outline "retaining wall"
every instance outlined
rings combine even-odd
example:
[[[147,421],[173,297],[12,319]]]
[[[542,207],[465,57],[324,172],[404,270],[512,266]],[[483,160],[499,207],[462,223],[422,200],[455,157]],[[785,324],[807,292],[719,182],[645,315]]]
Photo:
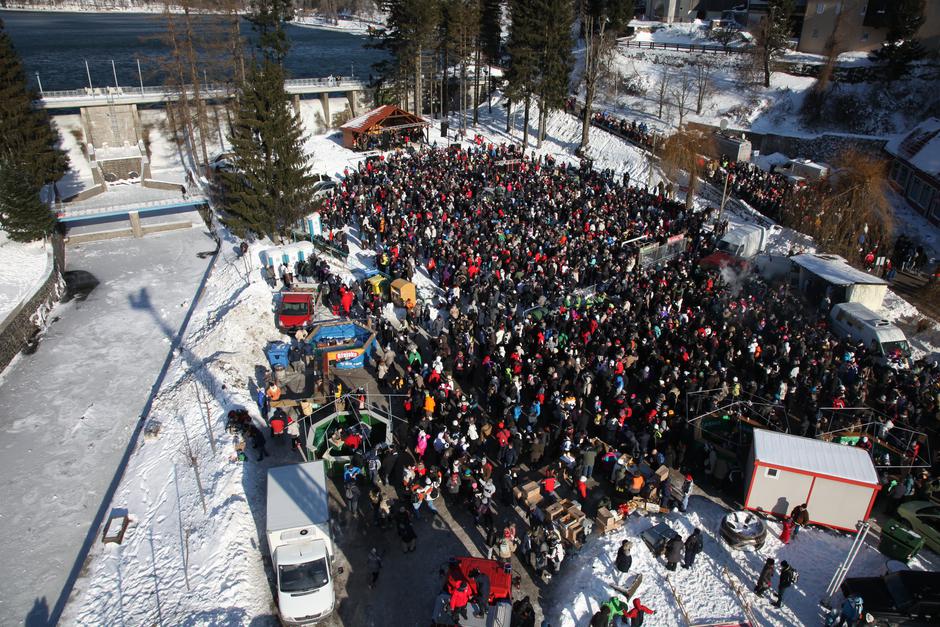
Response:
[[[63,236],[57,233],[52,236],[51,256],[47,274],[32,296],[21,303],[0,323],[0,371],[6,368],[16,355],[27,345],[29,341],[45,324],[45,317],[49,310],[61,297],[63,290],[62,272],[65,266],[65,255]]]

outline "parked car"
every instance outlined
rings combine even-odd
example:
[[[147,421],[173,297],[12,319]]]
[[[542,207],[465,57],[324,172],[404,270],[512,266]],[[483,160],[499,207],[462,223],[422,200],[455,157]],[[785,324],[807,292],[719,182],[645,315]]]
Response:
[[[228,152],[223,152],[213,157],[209,162],[209,168],[214,171],[230,172],[235,170],[233,163],[234,163],[234,153]]]
[[[325,197],[335,192],[338,188],[338,183],[328,180],[326,181],[320,181],[313,186],[313,197],[316,199]]]
[[[935,552],[940,553],[940,505],[926,501],[912,501],[899,506],[897,516],[917,533],[923,537],[927,546]]]
[[[858,595],[863,599],[865,612],[873,616],[878,627],[893,627],[897,626],[916,627],[938,624],[940,617],[940,572],[913,571],[909,570],[886,574],[882,577],[849,578],[842,583],[841,590],[845,596]]]

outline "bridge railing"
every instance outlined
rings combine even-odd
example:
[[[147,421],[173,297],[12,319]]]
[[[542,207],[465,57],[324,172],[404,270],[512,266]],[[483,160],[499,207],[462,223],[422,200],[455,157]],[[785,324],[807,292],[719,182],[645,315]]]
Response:
[[[75,89],[71,90],[48,90],[41,92],[40,97],[44,101],[81,99],[96,99],[109,100],[130,99],[143,96],[166,98],[178,98],[184,91],[188,95],[195,95],[195,88],[191,85],[187,85],[182,89],[170,89],[165,86],[125,86]],[[354,77],[340,76],[336,77],[285,79],[285,89],[311,87],[344,88],[362,88],[365,84]],[[200,85],[200,93],[208,95],[226,94],[235,91],[231,85],[214,83]]]

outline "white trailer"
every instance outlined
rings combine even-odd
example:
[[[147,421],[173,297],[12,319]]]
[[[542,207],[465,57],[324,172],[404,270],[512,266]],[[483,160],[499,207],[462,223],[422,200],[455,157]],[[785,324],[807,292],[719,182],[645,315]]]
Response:
[[[267,541],[276,580],[276,599],[280,621],[287,627],[299,627],[316,624],[331,613],[335,605],[335,594],[333,577],[334,546],[330,530],[327,487],[324,464],[321,460],[269,469],[267,481]]]

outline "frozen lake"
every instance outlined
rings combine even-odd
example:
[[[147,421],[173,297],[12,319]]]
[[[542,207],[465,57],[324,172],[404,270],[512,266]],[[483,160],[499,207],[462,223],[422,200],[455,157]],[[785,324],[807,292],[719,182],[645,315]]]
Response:
[[[101,282],[85,300],[60,304],[52,314],[59,319],[50,326],[34,355],[20,355],[0,377],[0,458],[0,555],[0,625],[45,625],[64,600],[59,598],[99,507],[126,450],[127,444],[211,258],[199,258],[196,253],[215,250],[215,243],[202,227],[137,239],[112,240],[71,247],[67,250],[67,269],[89,271]]]

